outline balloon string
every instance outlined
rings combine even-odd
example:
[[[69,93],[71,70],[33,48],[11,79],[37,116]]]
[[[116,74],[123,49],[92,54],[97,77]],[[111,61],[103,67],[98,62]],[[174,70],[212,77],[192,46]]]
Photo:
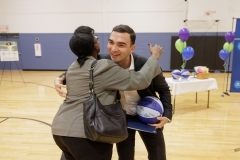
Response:
[[[226,74],[227,64],[227,60],[226,60],[223,65],[224,67],[224,71]]]
[[[181,65],[181,69],[184,69],[186,65],[186,61],[183,60],[183,64]]]
[[[224,67],[224,75],[223,88],[223,93],[224,91],[224,90],[225,86],[224,88],[225,82],[226,73],[227,65],[227,61],[225,61],[223,65]]]

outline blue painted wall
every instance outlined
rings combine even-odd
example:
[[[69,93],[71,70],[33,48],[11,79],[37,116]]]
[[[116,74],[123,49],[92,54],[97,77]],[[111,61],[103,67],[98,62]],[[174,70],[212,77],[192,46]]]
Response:
[[[18,43],[20,55],[20,62],[0,62],[0,69],[9,69],[11,64],[11,69],[15,69],[19,68],[25,70],[66,70],[69,66],[77,57],[70,51],[68,44],[70,37],[73,35],[69,33],[58,33],[54,34],[40,33],[31,34],[27,33],[20,33],[19,36]],[[137,33],[136,48],[135,52],[146,57],[150,56],[147,44],[149,43],[156,44],[160,44],[164,49],[164,54],[160,58],[159,63],[164,71],[170,71],[171,47],[171,37],[179,35],[177,33]],[[100,54],[107,54],[107,44],[110,33],[96,33],[99,37],[101,48]],[[191,33],[191,36],[224,36],[225,33],[210,32],[212,33]],[[42,51],[42,57],[35,57],[34,47],[35,43],[40,43]],[[34,41],[37,36],[39,40],[38,42]],[[0,38],[0,40],[5,40],[3,39]]]
[[[61,70],[65,69],[73,62],[74,56],[71,52],[68,46],[68,42],[71,36],[71,34],[20,34],[21,53],[22,55],[22,69],[27,70]],[[36,43],[42,44],[41,45],[42,56],[41,57],[37,57],[35,56],[34,45]],[[38,37],[40,41],[36,42],[35,40],[36,37]]]

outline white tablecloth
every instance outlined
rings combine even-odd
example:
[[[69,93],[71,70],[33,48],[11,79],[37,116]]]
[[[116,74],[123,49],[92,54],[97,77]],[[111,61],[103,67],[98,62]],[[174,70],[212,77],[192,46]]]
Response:
[[[192,92],[197,92],[209,90],[217,90],[218,88],[218,86],[215,78],[201,79],[193,78],[191,75],[188,80],[178,81],[174,80],[171,78],[166,78],[166,80],[169,86],[171,91],[172,91],[171,93],[173,96],[182,94]]]

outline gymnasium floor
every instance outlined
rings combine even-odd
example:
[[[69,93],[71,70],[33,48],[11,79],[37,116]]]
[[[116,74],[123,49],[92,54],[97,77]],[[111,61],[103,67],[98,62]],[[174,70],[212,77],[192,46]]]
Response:
[[[53,81],[56,76],[60,75],[63,71],[18,71],[0,70],[0,160],[56,160],[60,159],[61,152],[55,144],[52,138],[50,126],[53,118],[63,100],[57,93],[53,87]],[[230,93],[230,96],[221,96],[225,88],[223,85],[224,73],[212,73],[210,77],[216,78],[218,85],[218,90],[211,91],[210,102],[210,107],[206,108],[207,102],[207,91],[198,93],[198,104],[195,103],[195,93],[184,94],[177,96],[175,112],[172,123],[166,125],[164,131],[168,160],[240,160],[240,153],[233,150],[240,147],[240,93]],[[138,134],[136,139],[135,160],[147,160],[147,155],[146,150]],[[114,146],[113,160],[117,160],[117,154]],[[164,73],[165,77],[170,77],[170,73]]]

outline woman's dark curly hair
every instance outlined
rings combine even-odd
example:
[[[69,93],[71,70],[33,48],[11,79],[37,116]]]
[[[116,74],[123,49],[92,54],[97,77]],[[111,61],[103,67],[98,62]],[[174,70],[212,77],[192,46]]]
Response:
[[[87,59],[86,57],[92,55],[94,48],[95,41],[94,34],[94,30],[91,28],[87,26],[79,26],[75,31],[69,42],[69,45],[71,50],[78,58],[77,60],[81,67]]]

